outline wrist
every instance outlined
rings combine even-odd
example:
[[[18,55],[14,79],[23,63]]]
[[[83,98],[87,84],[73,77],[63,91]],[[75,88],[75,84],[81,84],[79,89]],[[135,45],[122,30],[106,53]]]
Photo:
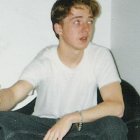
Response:
[[[61,118],[64,119],[68,121],[72,124],[76,124],[78,131],[81,131],[83,123],[83,116],[82,111],[77,111],[66,115]]]
[[[83,116],[82,111],[77,112],[79,113],[80,119],[79,123],[77,124],[76,124],[78,131],[81,131],[83,123]]]
[[[69,114],[64,115],[62,118],[64,118],[68,120],[72,123],[79,123],[81,120],[81,116],[79,111],[74,112]]]

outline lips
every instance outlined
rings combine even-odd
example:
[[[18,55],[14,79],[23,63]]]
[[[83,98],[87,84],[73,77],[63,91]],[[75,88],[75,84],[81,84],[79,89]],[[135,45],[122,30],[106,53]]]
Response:
[[[82,37],[79,39],[82,41],[87,41],[88,37],[87,36],[85,37],[86,36]]]

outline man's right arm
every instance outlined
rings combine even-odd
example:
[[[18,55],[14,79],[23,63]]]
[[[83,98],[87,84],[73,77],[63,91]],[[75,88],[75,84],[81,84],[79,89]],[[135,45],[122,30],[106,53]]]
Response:
[[[4,89],[1,89],[0,92],[0,111],[5,111],[10,110],[16,106],[16,105],[27,97],[29,92],[32,90],[33,90],[33,88],[32,84],[31,84],[26,81],[21,81],[23,80],[19,81],[12,86],[8,88]]]

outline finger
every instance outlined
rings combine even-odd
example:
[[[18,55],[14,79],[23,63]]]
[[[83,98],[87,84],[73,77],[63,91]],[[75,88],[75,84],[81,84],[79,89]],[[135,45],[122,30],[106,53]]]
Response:
[[[60,134],[57,139],[58,140],[62,140],[62,138],[63,138]]]
[[[50,130],[49,130],[45,136],[43,140],[52,140],[52,137],[51,139],[52,135],[52,134]]]
[[[55,132],[50,132],[48,137],[47,135],[45,140],[61,140],[63,139],[59,137],[59,133],[57,132],[53,133]]]
[[[56,133],[52,139],[53,140],[58,140],[58,134]]]
[[[57,138],[57,140],[62,140],[62,137],[58,137],[60,138]]]

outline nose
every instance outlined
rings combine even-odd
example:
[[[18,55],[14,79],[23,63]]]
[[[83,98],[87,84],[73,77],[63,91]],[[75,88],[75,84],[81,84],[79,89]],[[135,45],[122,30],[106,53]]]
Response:
[[[90,30],[90,26],[92,26],[87,23],[83,23],[82,30],[84,32],[89,32]]]

